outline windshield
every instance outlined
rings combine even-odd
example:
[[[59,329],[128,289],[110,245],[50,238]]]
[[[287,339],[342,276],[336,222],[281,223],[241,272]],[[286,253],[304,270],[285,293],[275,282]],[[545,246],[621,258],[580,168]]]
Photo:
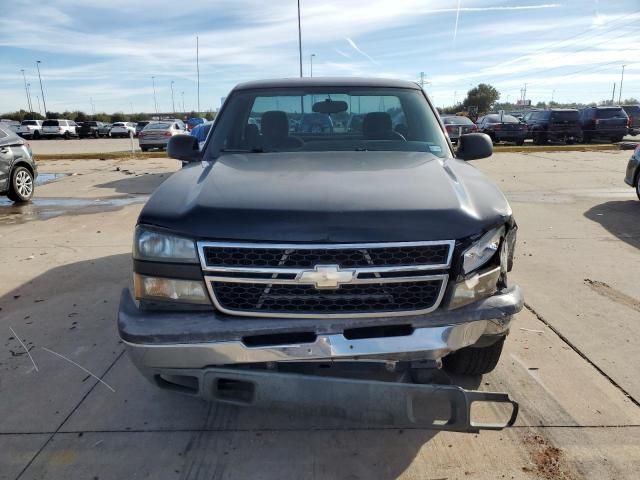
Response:
[[[169,129],[171,125],[170,123],[158,122],[154,123],[150,123],[145,126],[143,130],[162,129]]]
[[[566,121],[579,122],[579,111],[553,111],[551,114],[551,119],[554,121]]]
[[[474,123],[469,119],[469,118],[461,116],[456,116],[454,117],[442,117],[443,123],[447,125],[451,124],[454,125],[470,125]]]
[[[596,118],[600,119],[617,118],[626,118],[627,116],[622,108],[608,108],[604,109],[596,109]]]
[[[215,157],[221,153],[232,152],[351,151],[358,150],[429,152],[441,157],[451,156],[447,142],[434,114],[421,91],[412,89],[390,88],[346,88],[336,87],[331,89],[306,90],[298,89],[251,90],[235,92],[228,100],[216,126],[212,141],[209,146],[208,155]]]

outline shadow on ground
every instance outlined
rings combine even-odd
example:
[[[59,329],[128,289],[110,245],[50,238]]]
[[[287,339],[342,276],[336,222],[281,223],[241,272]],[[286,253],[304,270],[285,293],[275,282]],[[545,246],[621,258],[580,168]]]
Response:
[[[610,201],[595,206],[585,212],[584,216],[589,219],[600,224],[608,231],[621,240],[636,248],[640,248],[640,201],[636,200],[627,200],[625,201]]]
[[[126,170],[122,170],[127,176],[121,179],[116,180],[96,185],[97,188],[113,189],[118,193],[122,193],[140,195],[149,195],[173,173],[133,173]]]
[[[436,436],[437,432],[424,429],[370,425],[302,412],[271,411],[217,404],[161,390],[150,384],[135,370],[126,356],[122,356],[115,323],[119,294],[130,277],[130,255],[122,254],[57,266],[0,297],[3,318],[5,347],[1,352],[0,415],[3,419],[0,436],[19,433],[41,433],[52,437],[24,474],[59,479],[72,472],[109,478],[132,478],[143,474],[155,478],[173,478],[178,471],[182,478],[210,478],[221,472],[228,478],[248,478],[257,472],[264,478],[308,478],[324,471],[323,478],[397,478],[410,466],[423,445]],[[43,347],[59,352],[100,377],[114,388],[113,393],[84,371],[45,351]],[[0,452],[0,464],[7,461],[12,470],[21,471],[33,457],[26,454],[5,460]],[[39,372],[33,369],[29,358],[6,325],[15,329],[39,366]],[[54,462],[63,443],[66,451],[79,451],[85,454],[66,457],[64,464]],[[479,377],[465,381],[465,388],[477,388]],[[84,437],[92,436],[91,432],[102,432],[89,445]],[[141,435],[150,435],[148,445],[139,444]],[[136,455],[122,454],[135,448]],[[164,460],[156,458],[161,450]]]

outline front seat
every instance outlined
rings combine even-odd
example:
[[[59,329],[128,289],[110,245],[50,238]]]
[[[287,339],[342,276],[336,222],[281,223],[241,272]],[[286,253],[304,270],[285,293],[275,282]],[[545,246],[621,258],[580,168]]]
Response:
[[[284,111],[266,111],[261,118],[261,127],[263,142],[263,146],[267,149],[277,149],[281,148],[288,149],[298,149],[302,147],[303,141],[296,137],[289,136],[289,123],[287,115]]]
[[[366,114],[362,123],[362,129],[364,138],[368,140],[404,140],[404,137],[400,133],[393,131],[391,116],[385,112],[372,112]]]

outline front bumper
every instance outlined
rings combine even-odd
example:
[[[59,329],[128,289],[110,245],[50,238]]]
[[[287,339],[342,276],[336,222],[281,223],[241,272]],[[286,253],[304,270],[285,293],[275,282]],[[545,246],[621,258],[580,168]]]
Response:
[[[287,373],[277,373],[265,370],[218,368],[209,368],[198,370],[165,370],[152,378],[160,386],[200,396],[208,400],[240,406],[259,407],[269,412],[278,411],[294,412],[308,417],[327,416],[370,424],[379,424],[397,427],[403,426],[471,433],[476,433],[482,430],[498,430],[514,425],[518,412],[518,404],[505,393],[466,390],[457,386],[432,384],[415,384],[398,381],[382,381]],[[473,420],[478,414],[472,414],[473,403],[491,403],[497,413],[490,416],[491,422],[478,422]],[[186,388],[166,382],[163,377],[172,380],[191,378],[190,388]]]
[[[122,293],[118,319],[119,332],[134,363],[144,376],[159,387],[223,403],[299,413],[305,416],[325,415],[365,423],[474,433],[484,429],[497,430],[514,425],[519,406],[504,393],[471,391],[452,385],[410,383],[406,373],[363,377],[348,370],[353,363],[366,369],[395,362],[435,360],[455,350],[507,334],[513,315],[521,310],[524,302],[520,289],[516,286],[480,301],[455,310],[438,310],[429,314],[410,317],[327,319],[270,319],[227,316],[211,310],[199,312],[165,312],[140,310],[126,288]],[[472,404],[492,402],[494,412],[502,412],[490,422],[478,423],[472,417]],[[374,326],[401,327],[402,335],[378,335]],[[313,372],[313,368],[329,367],[328,363],[343,373],[336,375]],[[300,342],[286,341],[298,334],[313,335]]]
[[[118,316],[119,333],[126,345],[132,359],[140,370],[164,368],[200,369],[214,365],[244,364],[265,362],[364,359],[404,360],[425,359],[438,359],[453,351],[476,343],[483,337],[498,337],[507,333],[513,315],[522,310],[523,300],[519,287],[512,287],[488,298],[455,310],[438,310],[429,314],[404,317],[311,320],[307,319],[269,319],[228,316],[215,311],[193,312],[146,311],[138,309],[128,289],[123,291]]]

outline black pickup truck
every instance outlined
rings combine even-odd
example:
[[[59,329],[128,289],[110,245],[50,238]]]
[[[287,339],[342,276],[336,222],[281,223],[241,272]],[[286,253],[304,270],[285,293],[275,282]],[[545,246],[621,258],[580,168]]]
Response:
[[[97,138],[100,136],[100,129],[105,125],[101,122],[93,121],[84,121],[78,130],[78,134],[79,138],[90,138],[88,137]]]
[[[478,132],[461,136],[455,153],[433,105],[420,87],[410,82],[375,79],[313,78],[242,83],[230,92],[202,149],[194,136],[176,135],[169,140],[168,155],[186,164],[155,191],[141,212],[135,232],[132,288],[123,290],[118,316],[119,333],[138,369],[159,387],[222,402],[328,414],[371,422],[419,425],[430,428],[468,432],[511,425],[517,416],[517,404],[505,393],[467,390],[451,384],[447,373],[478,376],[496,367],[513,317],[524,306],[520,289],[507,278],[513,262],[516,227],[511,208],[496,185],[466,161],[491,156],[492,139]],[[481,423],[470,417],[473,402],[507,403],[510,417],[498,423]],[[309,112],[330,117],[333,128],[321,132],[302,129],[300,119]],[[358,128],[346,128],[355,114],[363,118]]]

